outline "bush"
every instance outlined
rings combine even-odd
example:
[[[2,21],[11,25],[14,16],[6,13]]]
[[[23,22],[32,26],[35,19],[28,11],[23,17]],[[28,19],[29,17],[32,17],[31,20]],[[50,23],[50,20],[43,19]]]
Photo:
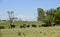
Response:
[[[19,37],[21,34],[21,32],[18,32]]]

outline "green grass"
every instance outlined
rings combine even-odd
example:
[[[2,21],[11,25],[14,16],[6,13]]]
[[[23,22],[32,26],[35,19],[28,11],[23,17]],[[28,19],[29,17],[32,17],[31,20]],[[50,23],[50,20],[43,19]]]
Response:
[[[60,37],[60,26],[57,26],[53,27],[46,27],[34,28],[22,28],[21,30],[21,28],[9,29],[4,29],[0,30],[0,37]],[[19,35],[19,33],[20,33],[20,34]]]
[[[42,22],[30,21],[17,22],[14,22],[14,25],[17,26],[13,29],[9,29],[9,22],[0,21],[0,26],[4,26],[6,28],[4,29],[0,29],[0,37],[60,37],[60,26],[56,26],[46,27],[40,27],[32,28],[34,27],[24,28],[19,28],[19,26],[24,24],[28,25],[32,25],[33,24],[37,25],[37,26],[42,24]]]
[[[6,28],[10,27],[9,26],[9,22],[5,21],[7,22],[1,21],[0,22],[0,26],[4,26]]]
[[[14,22],[14,24],[16,27],[17,28],[21,27],[19,26],[24,24],[29,25],[31,26],[33,24],[37,25],[37,26],[42,24],[42,22],[36,21],[24,21],[20,22],[22,21],[16,21],[18,22]],[[0,22],[0,26],[4,26],[5,28],[9,28],[10,23],[6,21],[7,22],[1,21]]]

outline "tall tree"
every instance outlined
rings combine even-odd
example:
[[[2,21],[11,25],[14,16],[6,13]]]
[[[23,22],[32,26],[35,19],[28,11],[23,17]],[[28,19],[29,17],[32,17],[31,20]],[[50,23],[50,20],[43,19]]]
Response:
[[[60,7],[57,7],[57,10],[55,14],[55,22],[58,24],[60,24]]]
[[[41,21],[44,15],[44,10],[41,8],[36,9],[38,10],[38,21]]]
[[[38,21],[42,20],[44,23],[49,23],[47,24],[52,25],[52,23],[56,23],[57,25],[60,24],[60,7],[55,8],[57,9],[52,9],[45,11],[41,8],[38,8],[38,14],[39,18],[38,16]],[[46,16],[44,16],[44,15],[46,11]]]

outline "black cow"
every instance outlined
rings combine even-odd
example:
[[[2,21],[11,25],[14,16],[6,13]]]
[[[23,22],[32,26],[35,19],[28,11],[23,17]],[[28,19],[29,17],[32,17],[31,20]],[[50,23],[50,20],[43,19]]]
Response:
[[[21,28],[26,28],[26,24],[24,24],[19,27]]]
[[[41,25],[38,26],[41,27]]]
[[[23,28],[23,26],[20,26],[20,28]]]
[[[38,27],[34,24],[32,24],[32,27]]]
[[[46,23],[41,25],[44,27],[48,27],[52,25],[50,24],[48,24]]]
[[[27,27],[30,27],[30,25],[27,25]]]
[[[57,23],[53,23],[52,26],[55,26],[56,24]]]
[[[26,24],[23,24],[23,28],[26,28]]]
[[[15,28],[15,25],[10,25],[10,28]]]
[[[0,29],[6,29],[2,26],[0,26]]]

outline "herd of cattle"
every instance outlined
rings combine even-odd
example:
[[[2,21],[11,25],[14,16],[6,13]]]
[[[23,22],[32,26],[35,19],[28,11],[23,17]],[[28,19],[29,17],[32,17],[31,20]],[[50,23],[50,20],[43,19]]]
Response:
[[[20,25],[20,28],[24,28],[35,27],[47,27],[52,26],[47,24],[38,25],[38,26],[34,24],[30,25],[22,24],[24,25]],[[15,28],[17,26],[13,25],[10,25],[9,29],[10,28]],[[5,29],[5,27],[4,26],[0,26],[0,29]],[[56,24],[52,25],[55,26],[55,25]]]

